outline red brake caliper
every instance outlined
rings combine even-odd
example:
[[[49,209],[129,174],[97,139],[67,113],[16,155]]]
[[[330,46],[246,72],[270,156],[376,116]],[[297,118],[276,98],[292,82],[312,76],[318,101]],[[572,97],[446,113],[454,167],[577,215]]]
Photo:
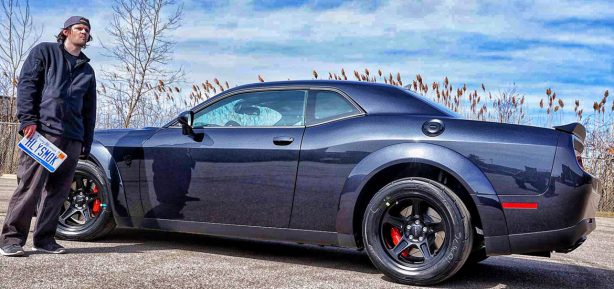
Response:
[[[402,238],[402,234],[400,230],[398,228],[394,227],[392,227],[391,232],[391,236],[393,243],[395,246],[400,242]],[[408,256],[408,252],[406,248],[401,254],[403,257],[407,257]]]
[[[100,213],[101,209],[101,202],[99,198],[98,198],[94,200],[92,211],[94,215],[98,215]],[[96,194],[98,193],[98,189],[96,185],[94,183],[93,187],[92,192]]]

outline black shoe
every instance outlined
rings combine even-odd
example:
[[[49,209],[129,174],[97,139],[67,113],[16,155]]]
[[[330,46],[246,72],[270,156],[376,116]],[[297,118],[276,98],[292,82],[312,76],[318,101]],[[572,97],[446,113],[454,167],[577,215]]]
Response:
[[[33,251],[37,251],[54,254],[62,254],[66,252],[65,248],[60,245],[56,243],[51,243],[46,245],[40,246],[33,246]]]
[[[0,254],[4,256],[12,256],[10,257],[22,256],[24,255],[24,251],[22,247],[20,245],[16,244],[10,244],[0,248]]]

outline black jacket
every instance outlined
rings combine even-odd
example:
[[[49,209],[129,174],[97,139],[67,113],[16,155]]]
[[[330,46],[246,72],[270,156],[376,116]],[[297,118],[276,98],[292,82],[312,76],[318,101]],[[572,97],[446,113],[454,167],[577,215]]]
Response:
[[[38,130],[70,139],[81,141],[83,145],[82,154],[87,156],[90,151],[96,119],[96,82],[93,68],[88,64],[89,60],[82,52],[78,58],[75,66],[72,70],[69,62],[66,58],[63,43],[40,43],[33,48],[24,63],[21,72],[17,92],[17,116],[20,122],[19,130],[21,134],[24,127],[31,124],[36,124]]]

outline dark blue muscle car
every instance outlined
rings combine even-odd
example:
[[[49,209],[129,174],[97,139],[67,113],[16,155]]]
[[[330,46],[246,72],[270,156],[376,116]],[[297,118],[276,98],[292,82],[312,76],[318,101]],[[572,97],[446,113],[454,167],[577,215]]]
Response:
[[[96,132],[90,159],[80,162],[71,191],[60,216],[58,236],[66,239],[89,240],[102,237],[115,227],[153,229],[245,238],[276,240],[365,249],[375,266],[396,281],[409,284],[435,284],[451,276],[465,264],[478,262],[492,255],[513,254],[549,255],[551,251],[568,252],[578,247],[595,228],[595,212],[599,198],[597,180],[583,169],[579,156],[583,150],[585,127],[576,123],[551,129],[467,120],[405,89],[384,84],[344,81],[289,81],[252,84],[230,89],[181,114],[178,118],[159,128],[102,130]]]

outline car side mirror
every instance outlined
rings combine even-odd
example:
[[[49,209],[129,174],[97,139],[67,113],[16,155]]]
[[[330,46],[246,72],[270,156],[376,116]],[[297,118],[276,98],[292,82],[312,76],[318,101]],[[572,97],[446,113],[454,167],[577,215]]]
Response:
[[[183,125],[186,125],[191,127],[193,121],[194,113],[191,111],[185,111],[181,113],[180,113],[178,117],[178,122]]]
[[[182,133],[185,135],[193,135],[192,125],[194,116],[194,113],[191,111],[185,111],[181,113],[180,113],[177,119],[180,124],[181,124],[182,128]]]

